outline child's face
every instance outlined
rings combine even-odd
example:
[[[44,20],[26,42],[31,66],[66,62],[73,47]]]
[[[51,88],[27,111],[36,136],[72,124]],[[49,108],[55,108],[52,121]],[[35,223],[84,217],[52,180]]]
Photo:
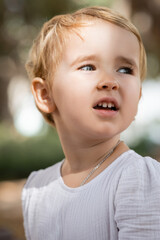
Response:
[[[137,112],[137,107],[141,92],[141,87],[139,67],[139,44],[137,39],[134,34],[113,24],[100,20],[98,20],[85,27],[78,29],[79,34],[73,33],[68,40],[64,50],[61,62],[54,77],[52,92],[56,109],[53,114],[57,127],[72,133],[78,134],[90,138],[100,139],[110,138],[118,134],[127,128],[133,120]]]

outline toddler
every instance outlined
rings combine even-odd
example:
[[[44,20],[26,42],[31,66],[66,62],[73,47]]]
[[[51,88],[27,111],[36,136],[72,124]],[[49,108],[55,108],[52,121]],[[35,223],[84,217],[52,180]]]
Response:
[[[29,176],[22,193],[22,197],[25,233],[28,240],[135,240],[160,240],[160,164],[155,160],[149,157],[142,157],[132,150],[120,139],[120,135],[134,120],[141,95],[142,82],[145,77],[146,69],[146,57],[143,43],[136,27],[127,19],[110,9],[103,7],[88,7],[69,14],[56,16],[44,24],[42,30],[33,44],[26,67],[32,82],[32,90],[37,107],[42,113],[47,121],[56,128],[61,142],[65,157],[62,161],[44,170],[34,172]]]

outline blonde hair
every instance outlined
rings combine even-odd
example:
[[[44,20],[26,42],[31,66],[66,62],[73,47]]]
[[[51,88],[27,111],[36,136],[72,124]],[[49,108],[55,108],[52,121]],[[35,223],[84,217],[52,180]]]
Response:
[[[39,77],[49,82],[49,79],[53,78],[53,73],[55,72],[58,65],[60,61],[67,37],[68,37],[70,32],[76,29],[76,28],[84,26],[86,20],[93,18],[97,18],[114,24],[131,32],[136,36],[139,43],[140,49],[140,58],[139,62],[140,66],[140,77],[142,82],[145,78],[146,72],[146,55],[142,40],[138,30],[130,21],[118,13],[108,8],[104,7],[88,7],[79,10],[71,14],[67,14],[55,16],[50,20],[44,24],[38,36],[35,40],[31,49],[28,60],[26,64],[26,68],[30,79],[37,77]],[[46,120],[51,124],[54,125],[54,121],[51,114],[41,112]]]

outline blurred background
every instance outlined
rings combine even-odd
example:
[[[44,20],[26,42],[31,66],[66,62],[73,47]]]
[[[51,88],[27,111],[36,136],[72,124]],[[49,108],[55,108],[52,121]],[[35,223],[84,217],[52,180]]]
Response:
[[[43,23],[55,15],[73,11],[79,8],[92,5],[107,6],[113,8],[132,20],[139,30],[141,34],[147,52],[148,64],[148,72],[147,77],[143,85],[143,91],[137,116],[133,124],[123,133],[122,137],[128,144],[132,148],[142,155],[149,155],[160,161],[160,60],[160,49],[159,45],[160,41],[160,0],[93,0],[47,0],[43,1],[35,0],[0,0],[0,240],[24,240],[24,236],[22,224],[22,218],[20,208],[20,196],[23,185],[30,172],[53,164],[63,158],[63,154],[56,131],[46,124],[34,104],[30,89],[30,83],[27,77],[24,66],[32,43]]]

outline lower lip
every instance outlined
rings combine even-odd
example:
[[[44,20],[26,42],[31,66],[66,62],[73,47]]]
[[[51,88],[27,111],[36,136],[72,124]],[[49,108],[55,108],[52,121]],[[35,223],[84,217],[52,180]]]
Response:
[[[115,117],[117,115],[118,111],[117,109],[117,111],[109,110],[98,109],[94,109],[94,110],[99,116],[104,117]]]

